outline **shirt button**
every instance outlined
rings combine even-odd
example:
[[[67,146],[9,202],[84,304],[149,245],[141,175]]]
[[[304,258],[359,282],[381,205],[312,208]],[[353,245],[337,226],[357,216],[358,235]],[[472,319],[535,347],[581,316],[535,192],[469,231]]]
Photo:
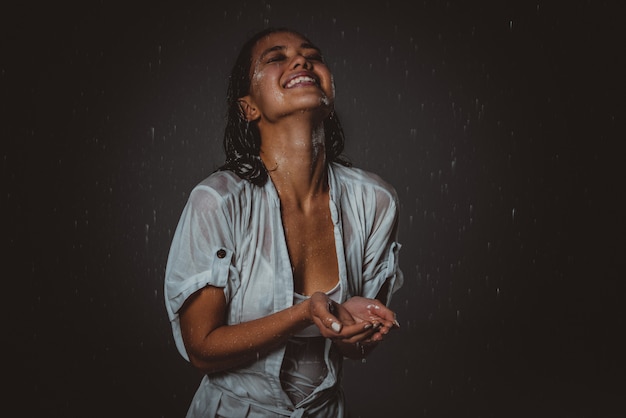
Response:
[[[223,249],[219,249],[221,250],[218,250],[216,254],[218,258],[223,259],[226,255],[226,251]]]

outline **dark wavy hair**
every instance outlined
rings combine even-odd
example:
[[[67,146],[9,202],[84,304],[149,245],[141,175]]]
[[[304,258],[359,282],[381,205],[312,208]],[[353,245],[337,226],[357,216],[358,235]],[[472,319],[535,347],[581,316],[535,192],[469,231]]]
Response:
[[[235,173],[240,177],[258,186],[264,185],[268,177],[267,171],[259,155],[261,143],[260,133],[256,121],[251,122],[247,120],[239,103],[239,99],[249,94],[251,80],[250,77],[252,50],[259,40],[272,33],[288,32],[303,36],[299,32],[286,28],[268,28],[256,33],[242,47],[230,74],[227,92],[227,119],[223,141],[226,158],[225,162],[217,171],[229,170]],[[339,163],[346,166],[351,166],[350,162],[341,155],[344,148],[344,133],[337,115],[334,109],[324,121],[326,161]]]

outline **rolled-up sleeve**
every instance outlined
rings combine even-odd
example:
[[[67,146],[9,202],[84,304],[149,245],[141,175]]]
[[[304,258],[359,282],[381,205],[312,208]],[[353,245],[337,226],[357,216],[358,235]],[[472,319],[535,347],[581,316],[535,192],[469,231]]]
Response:
[[[231,224],[226,204],[221,196],[213,189],[203,186],[197,186],[192,192],[179,220],[170,249],[166,268],[164,289],[167,312],[172,325],[175,342],[180,353],[188,360],[182,339],[178,313],[187,298],[195,292],[208,285],[223,288],[227,303],[239,286],[239,276],[234,264],[234,249]]]
[[[362,296],[370,298],[375,298],[384,284],[388,282],[388,291],[385,302],[389,305],[392,295],[403,285],[403,274],[399,267],[398,256],[401,245],[397,242],[398,226],[398,217],[399,217],[396,193],[392,190],[387,193],[379,194],[376,201],[374,222],[365,246],[363,269],[363,283]]]

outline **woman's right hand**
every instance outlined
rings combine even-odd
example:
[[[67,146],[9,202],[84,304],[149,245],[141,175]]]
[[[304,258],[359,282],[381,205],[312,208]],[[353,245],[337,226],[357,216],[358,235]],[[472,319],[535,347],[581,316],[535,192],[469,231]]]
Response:
[[[354,344],[358,342],[365,341],[369,338],[376,332],[372,322],[368,321],[363,321],[355,319],[346,308],[330,299],[324,292],[315,292],[310,299],[310,313],[313,323],[319,328],[321,335],[336,342],[340,341],[347,344]]]

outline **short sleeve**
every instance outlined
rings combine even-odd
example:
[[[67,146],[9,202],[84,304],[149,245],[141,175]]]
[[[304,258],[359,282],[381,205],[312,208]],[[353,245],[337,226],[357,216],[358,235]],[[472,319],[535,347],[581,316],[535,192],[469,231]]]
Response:
[[[188,359],[181,336],[178,312],[188,297],[200,289],[208,285],[222,288],[228,303],[239,286],[239,276],[233,261],[234,247],[230,216],[223,198],[214,190],[206,186],[196,186],[192,192],[179,220],[171,245],[166,267],[164,291],[166,308],[173,328],[174,338],[181,354]]]
[[[377,193],[375,212],[375,217],[372,228],[366,242],[363,266],[363,281],[362,296],[370,298],[375,298],[385,283],[389,284],[385,302],[389,305],[392,295],[403,285],[403,274],[399,267],[399,251],[401,247],[397,240],[399,211],[397,197],[394,189],[390,188],[384,192]]]

